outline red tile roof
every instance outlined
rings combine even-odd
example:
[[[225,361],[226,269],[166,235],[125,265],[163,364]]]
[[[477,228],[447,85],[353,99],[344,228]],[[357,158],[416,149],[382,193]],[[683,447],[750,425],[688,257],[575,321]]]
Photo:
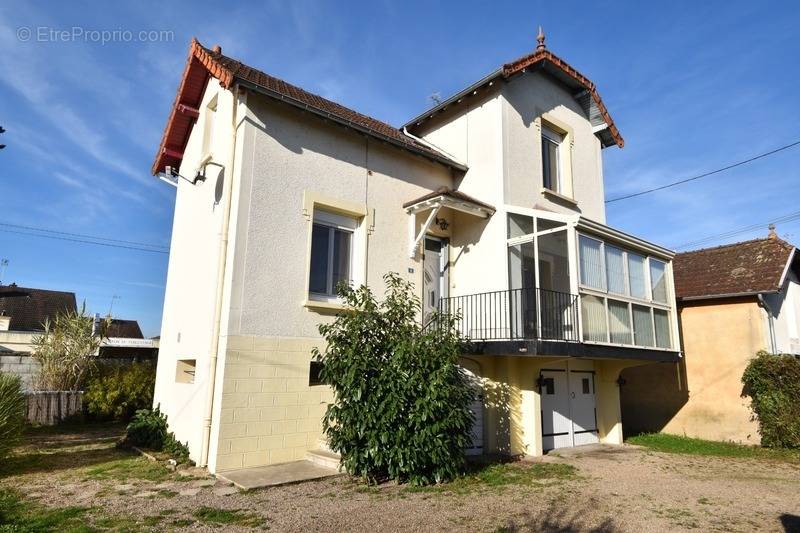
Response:
[[[489,85],[497,79],[506,80],[526,70],[533,70],[539,68],[546,69],[550,74],[575,87],[584,90],[588,97],[587,105],[592,108],[587,110],[591,118],[597,115],[598,122],[607,124],[608,135],[604,135],[604,146],[615,144],[621,148],[624,146],[624,140],[608,111],[599,94],[594,83],[562,59],[544,47],[542,42],[534,52],[521,57],[504,65],[494,72],[466,89],[450,97],[408,122],[405,126],[413,132],[415,127],[421,124],[437,113],[453,105],[457,105],[466,97],[472,94],[478,89]]]
[[[782,279],[788,263],[793,257],[795,247],[776,237],[753,240],[677,254],[673,260],[673,265],[676,296],[680,299],[692,299],[775,292],[780,290]]]
[[[153,175],[163,171],[165,166],[179,166],[195,118],[189,114],[181,112],[183,106],[198,110],[209,76],[216,77],[224,88],[230,89],[237,81],[275,98],[354,128],[362,132],[460,170],[467,170],[462,164],[449,158],[444,154],[418,141],[401,130],[374,118],[362,114],[272,76],[224,55],[216,49],[211,50],[201,45],[196,39],[192,39],[186,66],[152,169]]]
[[[137,321],[133,320],[113,319],[109,325],[106,336],[110,338],[122,338],[143,339],[144,337]]]

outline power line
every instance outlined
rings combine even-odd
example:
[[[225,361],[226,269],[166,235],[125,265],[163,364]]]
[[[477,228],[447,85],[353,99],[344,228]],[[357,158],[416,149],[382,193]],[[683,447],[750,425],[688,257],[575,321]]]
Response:
[[[81,239],[49,234],[28,232],[0,227],[0,232],[19,234],[65,241],[87,244],[118,248],[141,251],[164,254],[168,254],[169,250],[163,250],[118,244]]]
[[[611,203],[640,196],[665,189],[696,180],[706,177],[737,167],[777,153],[795,146],[800,145],[800,140],[794,142],[770,151],[758,155],[742,161],[737,162],[727,166],[695,176],[683,179],[657,187],[634,193],[606,200],[605,203]]]
[[[775,224],[791,222],[800,219],[800,210],[766,222],[744,226],[725,232],[705,237],[695,241],[685,243],[675,247],[676,250],[684,248],[697,246],[708,242],[731,237],[757,229],[762,228],[770,224]]]
[[[62,235],[72,237],[115,243],[152,248],[160,248],[165,250],[169,250],[167,246],[141,242],[124,240],[109,238],[77,233],[54,230],[32,226],[22,225],[3,222],[0,222],[0,226],[8,227],[18,229]]]

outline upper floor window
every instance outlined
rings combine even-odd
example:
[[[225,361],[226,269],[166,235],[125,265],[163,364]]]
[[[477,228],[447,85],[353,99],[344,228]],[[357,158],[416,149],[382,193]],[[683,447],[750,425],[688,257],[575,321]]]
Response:
[[[543,125],[541,129],[543,178],[543,186],[546,188],[558,193],[563,193],[562,179],[561,177],[562,171],[560,163],[562,145],[565,137],[552,129]]]
[[[312,231],[309,285],[309,291],[312,298],[319,299],[336,299],[336,290],[339,283],[352,283],[353,236],[357,225],[356,219],[320,210],[315,210]]]

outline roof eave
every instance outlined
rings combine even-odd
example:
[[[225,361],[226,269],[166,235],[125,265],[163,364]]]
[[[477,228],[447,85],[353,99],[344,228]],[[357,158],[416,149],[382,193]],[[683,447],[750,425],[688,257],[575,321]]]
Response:
[[[689,296],[687,297],[677,296],[676,301],[684,301],[688,302],[693,301],[702,301],[718,299],[725,299],[736,298],[751,297],[768,294],[775,294],[781,291],[778,290],[765,290],[761,291],[753,291],[733,293]]]

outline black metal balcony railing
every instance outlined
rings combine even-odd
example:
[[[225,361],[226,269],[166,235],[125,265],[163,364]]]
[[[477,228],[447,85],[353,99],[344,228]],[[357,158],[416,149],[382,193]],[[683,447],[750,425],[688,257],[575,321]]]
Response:
[[[579,341],[578,320],[578,296],[573,294],[534,288],[515,289],[442,298],[439,303],[439,310],[441,314],[458,315],[456,326],[462,336],[474,341],[505,340],[531,340],[535,339],[569,341]]]

